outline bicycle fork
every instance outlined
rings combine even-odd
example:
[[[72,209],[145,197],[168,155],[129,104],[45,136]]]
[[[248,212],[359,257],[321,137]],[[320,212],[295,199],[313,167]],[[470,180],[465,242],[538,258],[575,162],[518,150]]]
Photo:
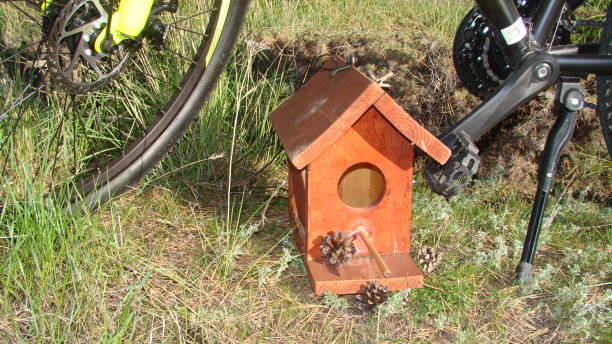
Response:
[[[120,0],[118,10],[111,15],[110,23],[107,23],[107,28],[101,31],[94,44],[95,51],[99,53],[108,49],[108,42],[115,45],[119,44],[127,39],[132,39],[139,36],[145,27],[149,17],[154,1],[155,0]]]
[[[101,30],[97,36],[93,45],[93,49],[98,53],[108,52],[112,46],[118,45],[127,40],[138,38],[146,27],[152,14],[156,14],[163,11],[176,12],[178,5],[178,0],[170,0],[168,3],[159,5],[154,8],[152,7],[156,0],[120,0],[117,11],[113,12],[109,20],[106,15],[104,22],[99,23]],[[44,12],[57,0],[43,0],[40,5],[41,10]]]

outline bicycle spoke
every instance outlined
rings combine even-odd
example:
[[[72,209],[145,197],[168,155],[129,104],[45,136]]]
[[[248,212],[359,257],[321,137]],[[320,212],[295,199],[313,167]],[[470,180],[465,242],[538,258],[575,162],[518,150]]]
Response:
[[[178,90],[182,89],[180,88],[181,87],[171,82],[165,80],[157,76],[153,75],[150,73],[143,71],[145,70],[140,69],[138,72],[153,79],[161,82],[165,84],[173,87]],[[111,57],[111,61],[114,63],[119,63],[119,61]]]
[[[198,16],[201,16],[205,14],[210,13],[215,10],[216,10],[214,7],[213,9],[207,10],[204,11],[179,20],[172,22],[168,23],[168,25],[173,25],[189,20],[194,18]]]
[[[186,57],[179,53],[170,49],[164,49],[164,51],[167,51],[183,59],[192,63],[197,64],[197,62],[190,58]]]
[[[42,24],[37,21],[39,20],[26,12],[20,7],[14,4],[14,2],[8,2],[10,6],[14,7],[16,9],[24,15],[33,21],[34,23],[42,28],[43,28]]]
[[[16,51],[16,52],[2,60],[0,60],[0,64],[2,64],[8,61],[14,57],[18,55],[20,55],[20,53],[25,51],[29,48],[33,47],[35,45],[40,44],[45,40],[39,40],[41,41],[34,42],[26,46],[21,50]]]
[[[55,169],[57,160],[57,156],[59,152],[59,148],[60,144],[59,143],[59,139],[57,140],[56,139],[60,134],[63,130],[65,118],[67,116],[61,116],[60,122],[57,127],[52,136],[50,145],[54,144],[53,143],[54,141],[58,141],[56,145],[55,152],[54,156],[52,160],[52,165],[50,170],[51,172],[51,177],[53,177],[53,172]],[[68,108],[68,99],[69,95],[66,93],[64,100],[64,108],[63,113],[66,113]],[[36,177],[39,174],[42,164],[39,164],[35,175]],[[52,146],[48,147],[52,150]]]
[[[108,54],[86,55],[91,42],[83,42],[96,29],[89,26],[100,14],[106,12],[110,15],[118,9],[119,0],[76,0],[69,2],[56,2],[46,18],[36,4],[34,9],[23,1],[0,0],[0,86],[5,97],[0,105],[1,135],[0,157],[6,157],[0,164],[0,170],[19,181],[19,161],[14,160],[22,151],[26,152],[31,174],[47,188],[59,190],[74,184],[82,195],[104,190],[107,195],[116,191],[119,186],[105,184],[117,177],[129,175],[138,162],[143,161],[143,173],[151,168],[154,163],[149,157],[157,147],[151,142],[172,142],[180,136],[169,124],[182,126],[198,112],[187,101],[197,84],[214,82],[218,75],[206,74],[200,62],[207,56],[207,29],[213,27],[209,19],[218,17],[219,9],[207,1],[182,2],[176,13],[164,12],[155,14],[167,28],[167,34],[157,38],[164,48],[159,52],[145,40],[143,48],[132,52],[126,44],[120,44]],[[236,23],[230,23],[221,39],[226,39],[228,31],[236,28]],[[102,184],[92,183],[100,178],[105,178]]]
[[[177,26],[173,25],[169,25],[169,27],[174,29],[183,31],[198,35],[200,35],[202,37],[207,37],[207,35],[200,32],[197,32],[187,29]]]
[[[41,89],[45,86],[38,86],[40,87],[33,89],[35,90],[31,92],[24,96],[21,96],[19,100],[15,103],[6,111],[1,114],[0,115],[0,120],[1,120],[8,115],[7,114],[23,103],[35,94]]]
[[[37,87],[33,87],[33,80],[30,80],[23,90],[21,94],[18,98],[16,102],[11,105],[7,110],[0,114],[0,121],[5,117],[13,110],[18,106],[22,104],[36,93],[40,92],[45,85],[43,84]],[[40,45],[36,55],[34,61],[38,61],[40,54]],[[31,88],[34,90],[24,96],[24,94]],[[42,74],[41,78],[43,81],[46,75],[46,72]],[[30,76],[33,77],[32,73],[30,73]]]

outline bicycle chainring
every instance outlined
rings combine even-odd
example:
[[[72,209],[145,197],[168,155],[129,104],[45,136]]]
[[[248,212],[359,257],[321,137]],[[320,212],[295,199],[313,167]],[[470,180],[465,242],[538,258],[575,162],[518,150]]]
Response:
[[[99,0],[77,0],[69,2],[64,6],[52,25],[47,42],[47,62],[51,76],[56,85],[73,94],[80,94],[97,90],[115,80],[126,66],[131,56],[131,52],[127,49],[119,48],[110,53],[96,53],[93,48],[93,43],[98,33],[103,30],[108,21],[108,13],[102,5]]]
[[[498,36],[493,28],[489,26],[486,19],[476,6],[464,18],[457,31],[453,46],[453,59],[456,71],[460,80],[470,93],[484,100],[492,95],[513,70],[512,66],[508,64]],[[562,19],[553,39],[548,39],[555,44],[564,44],[569,43],[569,36],[573,19],[570,10],[566,10],[562,15]],[[526,25],[530,24],[539,3],[539,0],[516,0],[517,7]]]

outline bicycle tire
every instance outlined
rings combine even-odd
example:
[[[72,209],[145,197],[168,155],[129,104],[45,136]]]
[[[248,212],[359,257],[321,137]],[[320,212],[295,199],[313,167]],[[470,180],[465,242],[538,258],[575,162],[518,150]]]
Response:
[[[199,32],[201,41],[194,50],[195,55],[186,55],[186,59],[191,59],[185,64],[184,75],[174,85],[174,89],[163,106],[155,106],[154,99],[146,100],[153,102],[150,106],[158,109],[146,125],[142,124],[138,131],[139,138],[124,142],[123,148],[115,150],[117,157],[111,158],[92,158],[93,162],[88,162],[88,170],[79,176],[52,188],[70,199],[70,208],[82,207],[95,208],[104,203],[130,186],[135,184],[167,154],[171,147],[185,132],[200,110],[224,70],[242,25],[249,4],[249,0],[215,0],[207,14],[209,20],[205,27],[200,21],[193,26],[201,25],[204,32]],[[126,119],[138,125],[140,114],[134,114],[132,118],[125,114]],[[185,30],[189,33],[176,34],[181,43],[192,30]],[[133,71],[135,80],[146,77]],[[103,105],[109,99],[93,99]],[[117,78],[117,85],[108,87],[124,87]],[[183,13],[180,20],[191,17]],[[184,24],[178,20],[174,24],[178,26]],[[85,151],[84,155],[90,156],[95,155]],[[159,95],[168,93],[160,89]],[[81,160],[73,159],[75,164]],[[75,151],[77,145],[75,133]],[[130,131],[127,136],[133,136]],[[30,86],[32,81],[27,81]]]
[[[597,95],[598,99],[597,110],[599,116],[601,128],[609,156],[612,158],[612,76],[598,76],[596,80],[597,84]],[[599,54],[606,55],[612,55],[612,3],[608,6],[606,17],[600,38],[600,47]]]

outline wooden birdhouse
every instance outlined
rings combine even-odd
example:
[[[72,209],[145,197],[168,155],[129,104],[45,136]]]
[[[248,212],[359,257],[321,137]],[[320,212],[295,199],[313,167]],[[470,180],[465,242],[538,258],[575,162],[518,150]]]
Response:
[[[285,149],[289,162],[289,211],[298,245],[304,254],[303,258],[313,290],[318,296],[326,291],[338,294],[359,293],[368,282],[378,281],[392,290],[420,287],[424,278],[410,256],[410,232],[413,168],[413,144],[439,162],[444,164],[450,155],[450,150],[434,136],[420,125],[374,82],[354,68],[350,68],[334,73],[327,70],[317,72],[307,83],[270,115],[273,126]],[[324,67],[332,67],[336,64],[330,61]]]

